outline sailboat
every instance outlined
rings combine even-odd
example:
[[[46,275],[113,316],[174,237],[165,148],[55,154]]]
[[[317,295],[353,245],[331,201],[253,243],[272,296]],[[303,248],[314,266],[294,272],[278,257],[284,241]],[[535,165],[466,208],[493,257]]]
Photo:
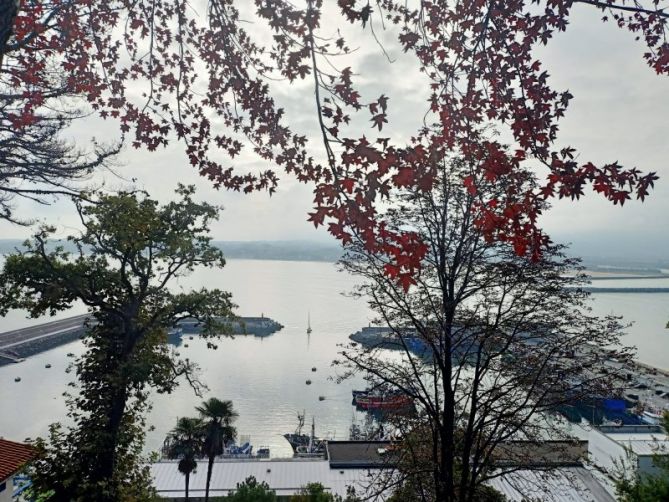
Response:
[[[310,323],[310,313],[308,313],[308,321],[307,334],[309,334],[313,331],[312,330]]]

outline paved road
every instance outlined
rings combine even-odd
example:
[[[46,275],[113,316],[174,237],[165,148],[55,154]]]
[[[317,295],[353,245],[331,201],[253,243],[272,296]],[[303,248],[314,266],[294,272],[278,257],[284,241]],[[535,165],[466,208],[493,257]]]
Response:
[[[82,327],[87,314],[85,314],[65,319],[50,322],[31,327],[0,333],[0,351],[6,350],[18,345],[31,341],[52,336],[56,334],[76,330]]]

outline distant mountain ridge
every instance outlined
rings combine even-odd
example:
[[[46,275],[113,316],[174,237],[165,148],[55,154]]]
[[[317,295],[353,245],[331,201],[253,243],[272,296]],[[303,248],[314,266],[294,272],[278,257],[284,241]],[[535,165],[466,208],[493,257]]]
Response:
[[[343,255],[343,249],[335,242],[329,243],[325,242],[304,240],[248,241],[230,241],[216,240],[212,242],[223,251],[226,258],[233,259],[306,261],[337,262]],[[583,263],[589,270],[599,272],[641,274],[657,274],[664,273],[669,267],[669,258],[665,259],[610,256],[588,254],[589,249],[583,249]],[[21,248],[24,241],[20,239],[0,239],[0,256],[13,252],[16,248]],[[579,256],[575,249],[570,248],[567,252],[572,256]],[[74,251],[73,247],[63,240],[62,244],[69,250]]]

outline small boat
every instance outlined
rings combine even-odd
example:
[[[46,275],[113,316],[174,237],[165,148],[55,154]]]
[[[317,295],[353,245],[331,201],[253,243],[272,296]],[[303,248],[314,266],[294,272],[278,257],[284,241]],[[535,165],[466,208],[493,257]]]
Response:
[[[189,336],[189,340],[193,340],[195,338],[193,336]]]
[[[306,385],[311,385],[312,383],[313,382],[309,379],[305,381]]]
[[[74,357],[74,353],[70,352],[68,354],[67,352],[67,357]]]
[[[15,377],[14,381],[16,382],[20,382],[21,381],[21,377]]]
[[[651,425],[658,425],[661,423],[663,416],[662,410],[651,408],[647,408],[649,409],[644,410],[640,418],[644,422]]]
[[[49,369],[50,368],[53,366],[49,363],[48,362],[45,366],[45,368]]]
[[[407,408],[412,404],[411,398],[402,395],[386,396],[380,395],[382,396],[371,396],[361,397],[356,400],[356,405],[365,410],[395,410]]]
[[[325,400],[325,396],[320,396],[318,397],[319,401],[323,401]]]
[[[190,346],[187,344],[182,345],[185,347],[183,348],[187,348]]]
[[[308,313],[308,321],[307,334],[309,334],[313,331],[312,330],[310,323],[310,313]]]
[[[312,367],[311,371],[314,372],[318,371],[317,370],[317,368],[316,367]]]
[[[395,392],[381,393],[377,391],[356,391],[352,391],[353,397],[353,404],[358,407],[365,410],[395,410],[406,409],[412,405],[412,399],[407,395]]]

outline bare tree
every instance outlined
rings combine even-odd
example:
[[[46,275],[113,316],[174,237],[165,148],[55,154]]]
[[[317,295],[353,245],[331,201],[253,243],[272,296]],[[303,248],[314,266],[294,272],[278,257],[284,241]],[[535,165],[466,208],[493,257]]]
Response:
[[[485,500],[490,493],[484,482],[515,467],[494,462],[502,454],[513,457],[525,454],[510,447],[512,441],[523,440],[538,444],[545,439],[567,439],[567,433],[551,413],[561,404],[615,394],[615,368],[603,368],[603,359],[626,361],[630,356],[630,350],[609,350],[618,344],[621,327],[616,318],[598,319],[589,314],[587,293],[579,288],[584,279],[578,260],[565,257],[563,246],[550,245],[544,255],[535,261],[518,256],[508,244],[485,238],[479,222],[482,201],[496,200],[496,190],[504,194],[504,183],[476,180],[476,189],[468,189],[463,180],[474,172],[462,160],[442,165],[433,192],[405,191],[398,199],[398,203],[386,211],[391,236],[396,230],[415,232],[428,248],[415,284],[408,289],[383,270],[392,265],[387,255],[369,253],[362,242],[352,242],[342,263],[345,270],[364,280],[355,293],[367,298],[378,317],[377,324],[390,328],[380,344],[346,345],[336,363],[342,370],[341,379],[359,371],[365,374],[371,385],[410,396],[415,404],[416,415],[398,415],[393,419],[403,436],[400,458],[394,457],[401,469],[389,478],[402,495],[420,500],[457,501]],[[388,343],[399,349],[399,354],[388,354]],[[546,455],[561,455],[554,451]]]
[[[29,223],[28,219],[15,213],[12,202],[15,197],[23,197],[45,204],[58,195],[76,196],[81,189],[81,184],[96,168],[108,166],[110,161],[120,150],[121,142],[116,140],[107,145],[102,145],[93,140],[87,148],[78,147],[62,138],[73,121],[86,115],[77,105],[82,104],[75,101],[77,84],[47,47],[36,46],[30,48],[35,52],[45,53],[40,59],[29,64],[21,51],[39,32],[49,26],[48,15],[44,25],[36,23],[32,33],[24,34],[20,41],[15,39],[12,29],[19,7],[18,0],[0,0],[0,217],[20,224]]]

